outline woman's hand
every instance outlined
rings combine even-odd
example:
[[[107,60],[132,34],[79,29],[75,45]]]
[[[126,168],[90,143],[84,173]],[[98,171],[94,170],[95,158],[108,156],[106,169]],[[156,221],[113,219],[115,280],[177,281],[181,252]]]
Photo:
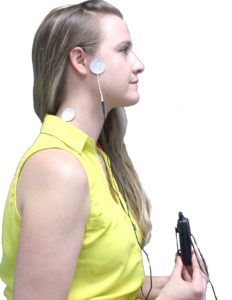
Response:
[[[176,264],[172,273],[167,283],[164,287],[159,296],[156,300],[205,300],[206,298],[207,279],[201,270],[199,265],[195,253],[192,256],[192,268],[191,272],[184,266],[179,255],[178,257],[177,255]]]

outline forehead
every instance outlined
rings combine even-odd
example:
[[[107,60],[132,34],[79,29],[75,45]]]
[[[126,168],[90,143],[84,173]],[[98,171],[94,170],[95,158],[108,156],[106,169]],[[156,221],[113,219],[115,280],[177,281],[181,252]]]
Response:
[[[100,23],[102,34],[102,41],[103,43],[114,44],[120,43],[123,41],[130,41],[131,39],[129,31],[127,25],[124,20],[117,16],[113,15],[106,15],[101,18]]]

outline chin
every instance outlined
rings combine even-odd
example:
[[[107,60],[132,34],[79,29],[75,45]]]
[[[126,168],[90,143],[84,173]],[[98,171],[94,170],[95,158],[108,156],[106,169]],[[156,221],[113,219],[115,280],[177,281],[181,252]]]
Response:
[[[126,107],[127,106],[132,106],[138,103],[140,99],[140,97],[137,93],[136,97],[133,97],[132,99],[132,97],[126,101],[125,102],[124,106]]]
[[[132,93],[134,94],[126,97],[121,97],[119,102],[119,98],[114,101],[110,106],[108,101],[108,109],[110,109],[118,107],[127,107],[132,106],[138,103],[140,99],[140,97],[138,93]],[[108,100],[109,102],[108,98],[106,101]]]

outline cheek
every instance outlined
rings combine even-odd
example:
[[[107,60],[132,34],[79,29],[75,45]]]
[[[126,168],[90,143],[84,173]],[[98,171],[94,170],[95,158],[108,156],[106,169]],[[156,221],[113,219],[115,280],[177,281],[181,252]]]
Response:
[[[122,65],[118,64],[117,66],[113,66],[109,68],[106,71],[104,75],[104,81],[107,88],[115,89],[119,88],[121,89],[125,89],[126,86],[128,86],[130,79],[130,72],[125,67],[125,65],[121,64]]]
[[[126,67],[125,62],[116,64],[111,62],[110,65],[106,66],[106,70],[105,71],[99,78],[100,83],[103,94],[104,95],[108,97],[115,98],[119,98],[125,97],[129,87],[130,77],[130,73]]]
[[[106,81],[104,82],[102,90],[107,96],[116,97],[122,97],[124,96],[128,89],[128,82],[126,78],[121,76],[120,73],[118,74],[113,74],[109,75]]]
[[[130,72],[129,66],[128,65],[125,61],[124,58],[117,59],[117,60],[112,58],[111,60],[106,60],[108,61],[106,64],[106,70],[104,74],[104,75],[109,76],[110,76],[113,78],[118,77],[116,78],[121,78],[121,77],[125,78],[129,76]]]

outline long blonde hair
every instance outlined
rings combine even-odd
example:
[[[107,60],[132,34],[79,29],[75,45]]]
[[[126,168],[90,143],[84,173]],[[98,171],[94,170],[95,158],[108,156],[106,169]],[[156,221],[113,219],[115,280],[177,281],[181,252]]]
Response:
[[[42,122],[46,114],[56,114],[65,97],[66,81],[66,74],[68,59],[68,55],[71,49],[77,46],[81,47],[88,53],[94,54],[100,44],[101,38],[101,32],[99,24],[99,16],[105,14],[112,14],[124,18],[119,10],[110,4],[102,0],[89,0],[79,4],[60,7],[53,10],[47,15],[39,27],[34,38],[32,53],[32,57],[34,76],[33,96],[34,102],[34,108],[36,113]],[[113,173],[119,187],[124,195],[130,211],[133,215],[138,223],[142,231],[144,244],[149,240],[151,231],[150,212],[150,205],[147,197],[142,187],[137,174],[134,168],[125,146],[124,139],[126,131],[126,117],[124,108],[115,108],[110,111],[108,115],[99,138],[101,145],[109,157]]]

